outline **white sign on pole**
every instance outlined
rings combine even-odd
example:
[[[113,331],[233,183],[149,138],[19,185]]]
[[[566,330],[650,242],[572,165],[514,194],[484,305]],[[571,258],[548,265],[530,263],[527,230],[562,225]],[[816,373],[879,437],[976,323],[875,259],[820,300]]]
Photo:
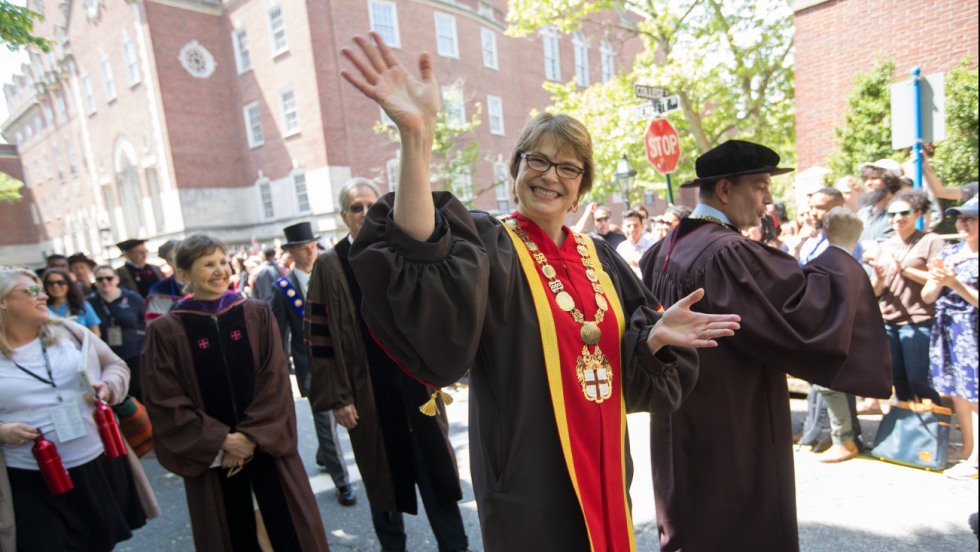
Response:
[[[645,104],[634,106],[632,109],[632,116],[634,121],[644,121],[660,114],[660,110],[657,104],[652,103],[650,104]]]
[[[679,95],[671,95],[660,100],[660,105],[661,113],[666,113],[674,111],[680,109],[680,104]]]
[[[901,149],[911,147],[916,143],[916,117],[914,84],[911,80],[890,85],[892,136],[892,149]],[[940,73],[920,78],[920,84],[922,127],[922,139],[924,143],[938,142],[945,139],[945,96],[944,75]]]
[[[665,97],[669,95],[669,90],[665,88],[639,84],[634,84],[634,92],[637,97],[647,99],[656,100]]]

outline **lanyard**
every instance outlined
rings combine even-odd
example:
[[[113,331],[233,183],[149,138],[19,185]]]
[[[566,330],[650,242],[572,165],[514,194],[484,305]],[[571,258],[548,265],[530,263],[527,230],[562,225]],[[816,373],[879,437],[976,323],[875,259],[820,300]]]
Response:
[[[11,361],[17,368],[41,382],[49,385],[54,389],[59,402],[63,401],[60,391],[58,391],[53,375],[53,374],[48,354],[42,338],[40,343],[47,373],[48,375],[48,379],[46,379],[20,365],[11,358]]]

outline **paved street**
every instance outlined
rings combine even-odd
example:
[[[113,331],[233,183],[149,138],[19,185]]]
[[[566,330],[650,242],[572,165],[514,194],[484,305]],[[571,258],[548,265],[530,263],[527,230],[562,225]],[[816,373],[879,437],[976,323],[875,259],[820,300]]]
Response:
[[[852,550],[866,552],[898,552],[905,551],[956,552],[977,550],[977,541],[966,524],[967,516],[978,509],[977,481],[954,481],[934,473],[886,464],[875,460],[861,459],[837,465],[821,465],[811,453],[797,453],[797,483],[801,549],[806,552],[839,552]],[[340,430],[353,480],[358,489],[358,505],[348,509],[337,504],[331,480],[316,470],[312,421],[307,400],[296,400],[303,461],[308,468],[332,551],[376,552],[379,548],[371,527],[369,510],[345,431]],[[116,548],[121,551],[185,552],[193,549],[181,480],[162,469],[154,459],[143,460],[165,515],[150,522],[131,539]],[[629,419],[636,471],[632,493],[639,551],[658,551],[657,534],[649,470],[647,416],[631,415]],[[449,408],[452,444],[456,450],[463,482],[464,499],[462,509],[473,551],[482,551],[475,504],[469,474],[466,441],[467,390],[454,391],[455,401]],[[410,550],[417,552],[437,551],[422,511],[418,517],[406,516]],[[863,434],[873,436],[880,416],[862,416]],[[805,411],[805,401],[793,400],[794,423],[800,427]]]

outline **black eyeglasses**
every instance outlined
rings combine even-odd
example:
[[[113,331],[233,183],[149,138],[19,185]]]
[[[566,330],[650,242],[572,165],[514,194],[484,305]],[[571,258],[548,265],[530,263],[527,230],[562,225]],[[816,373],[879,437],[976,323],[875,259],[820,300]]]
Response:
[[[889,218],[893,218],[897,216],[907,217],[908,216],[915,211],[911,210],[902,210],[904,211],[900,211],[888,212],[887,215]]]
[[[102,276],[100,277],[96,277],[95,280],[97,282],[108,282],[114,280],[115,276]]]
[[[373,201],[372,203],[358,203],[350,205],[347,210],[354,214],[359,214],[369,209],[373,205]]]
[[[570,164],[562,164],[554,163],[545,158],[531,154],[525,153],[521,153],[521,157],[525,160],[528,167],[535,171],[545,173],[555,166],[557,176],[564,179],[574,179],[584,174],[585,170]]]
[[[45,282],[46,287],[47,286],[67,286],[68,282],[64,280],[49,280]]]
[[[594,219],[596,223],[597,222],[606,222],[608,221],[610,217],[608,216],[604,217],[598,217]]]

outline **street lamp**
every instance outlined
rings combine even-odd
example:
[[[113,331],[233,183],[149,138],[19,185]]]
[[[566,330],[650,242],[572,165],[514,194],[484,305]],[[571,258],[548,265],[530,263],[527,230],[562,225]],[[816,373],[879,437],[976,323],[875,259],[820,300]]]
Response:
[[[616,171],[614,177],[619,187],[623,190],[625,197],[625,208],[627,211],[630,207],[631,191],[637,172],[624,153],[621,158],[617,163]]]

